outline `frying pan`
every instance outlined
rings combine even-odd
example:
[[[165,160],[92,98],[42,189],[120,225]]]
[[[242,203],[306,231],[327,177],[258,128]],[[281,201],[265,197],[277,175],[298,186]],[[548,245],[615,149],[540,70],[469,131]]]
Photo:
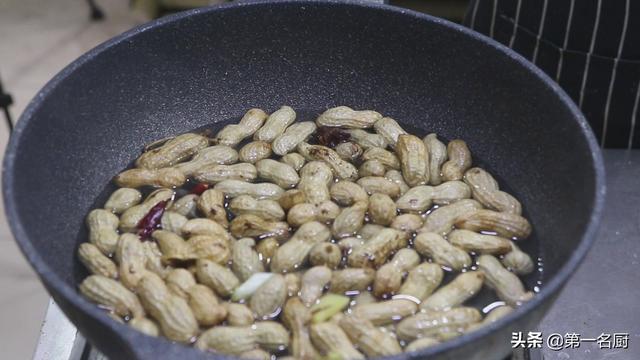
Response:
[[[8,219],[17,242],[55,301],[92,344],[113,359],[178,359],[223,358],[164,340],[146,336],[114,321],[78,294],[77,285],[86,274],[76,259],[76,248],[88,235],[82,221],[90,209],[100,206],[114,188],[109,179],[133,161],[145,143],[198,128],[219,129],[225,121],[237,119],[251,106],[273,111],[285,103],[300,111],[300,119],[309,120],[328,107],[344,104],[360,109],[374,109],[399,121],[406,128],[421,135],[434,131],[444,139],[465,138],[477,162],[491,171],[522,203],[534,229],[534,237],[521,243],[525,250],[540,258],[541,270],[525,279],[529,288],[539,287],[537,296],[506,317],[482,329],[417,353],[397,356],[393,359],[498,359],[509,353],[511,332],[533,330],[590,247],[602,209],[604,192],[604,171],[600,151],[582,114],[560,88],[528,61],[490,39],[450,22],[399,8],[354,1],[256,1],[195,10],[163,18],[141,26],[100,45],[65,68],[38,93],[18,122],[4,158],[3,189]]]

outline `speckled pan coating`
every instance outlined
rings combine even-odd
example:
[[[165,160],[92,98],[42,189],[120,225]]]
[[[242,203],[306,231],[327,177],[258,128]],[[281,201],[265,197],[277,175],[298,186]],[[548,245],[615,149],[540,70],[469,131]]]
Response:
[[[3,189],[7,214],[16,240],[58,304],[92,343],[113,359],[179,358],[185,360],[220,357],[147,336],[111,320],[107,315],[77,293],[77,283],[85,274],[74,255],[77,245],[87,237],[82,221],[88,210],[104,202],[113,189],[109,177],[127,167],[147,142],[227,119],[239,119],[248,107],[260,107],[272,112],[285,103],[299,110],[299,120],[311,120],[326,108],[342,104],[361,109],[372,109],[391,117],[413,133],[437,133],[445,139],[464,138],[474,154],[483,154],[479,162],[505,183],[522,202],[539,240],[522,245],[528,251],[539,247],[545,260],[542,292],[527,304],[485,328],[445,343],[395,358],[466,359],[498,359],[509,351],[510,331],[534,328],[589,248],[601,214],[604,195],[604,171],[600,152],[583,116],[563,91],[534,66],[498,43],[449,22],[398,8],[355,1],[253,1],[189,11],[148,23],[106,42],[68,66],[44,87],[21,116],[6,152],[3,170]]]

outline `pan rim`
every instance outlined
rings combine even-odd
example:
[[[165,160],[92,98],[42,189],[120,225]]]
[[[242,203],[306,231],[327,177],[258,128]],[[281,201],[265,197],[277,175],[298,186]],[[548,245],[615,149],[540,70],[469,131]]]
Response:
[[[15,159],[20,140],[46,97],[75,70],[102,53],[136,35],[195,15],[218,12],[233,8],[249,6],[272,6],[298,4],[333,5],[356,6],[377,9],[415,18],[422,21],[426,21],[462,34],[495,49],[496,54],[501,53],[525,68],[536,77],[562,101],[577,123],[588,145],[595,174],[593,205],[588,224],[584,229],[580,242],[569,258],[551,278],[534,298],[503,318],[478,330],[443,343],[414,353],[410,356],[429,356],[448,351],[467,343],[476,341],[492,332],[505,327],[553,298],[573,274],[585,257],[595,240],[604,206],[606,189],[604,164],[601,150],[587,121],[577,106],[561,88],[540,69],[526,59],[509,48],[486,36],[458,24],[422,13],[402,8],[360,0],[241,0],[233,4],[225,4],[190,10],[151,21],[133,28],[95,47],[72,62],[53,77],[34,97],[21,115],[7,146],[2,169],[3,183],[3,195],[7,219],[15,240],[32,267],[47,286],[52,286],[67,301],[95,320],[110,328],[114,328],[116,323],[104,314],[98,312],[97,307],[79,295],[76,289],[67,283],[48,266],[33,246],[18,215],[18,201],[13,193]],[[405,353],[387,358],[405,358]]]

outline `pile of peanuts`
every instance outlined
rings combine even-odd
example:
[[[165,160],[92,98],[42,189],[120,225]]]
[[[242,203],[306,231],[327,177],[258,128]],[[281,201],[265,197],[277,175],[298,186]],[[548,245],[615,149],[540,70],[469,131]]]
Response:
[[[531,235],[531,225],[521,214],[521,203],[501,189],[490,173],[472,165],[471,153],[463,140],[452,140],[446,145],[432,133],[421,139],[407,132],[394,120],[371,110],[357,111],[345,106],[328,109],[314,121],[295,122],[296,112],[285,105],[270,115],[259,109],[250,109],[237,124],[227,125],[213,137],[192,132],[149,144],[134,166],[113,179],[119,187],[102,208],[88,213],[89,241],[80,245],[77,255],[91,274],[78,287],[85,297],[105,309],[115,319],[151,336],[161,336],[205,350],[251,359],[358,359],[391,355],[432,346],[495,321],[532,297],[518,277],[534,271],[534,261],[515,244]],[[500,303],[484,316],[477,308],[464,304],[484,287],[494,290]],[[310,140],[314,134],[327,129],[340,132],[344,140],[330,148]],[[237,295],[258,279],[267,279],[245,295]],[[195,184],[201,191],[189,193],[183,190]],[[451,274],[452,280],[442,285],[445,273]],[[154,227],[143,231],[150,220]]]

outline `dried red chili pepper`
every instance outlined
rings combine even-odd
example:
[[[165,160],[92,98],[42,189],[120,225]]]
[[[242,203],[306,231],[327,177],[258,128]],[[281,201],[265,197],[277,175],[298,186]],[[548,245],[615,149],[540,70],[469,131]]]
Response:
[[[200,195],[209,188],[209,185],[204,183],[197,183],[191,190],[191,194]]]
[[[350,134],[338,128],[322,126],[317,128],[314,140],[317,144],[333,148],[339,144],[345,142],[349,141],[351,137]]]
[[[149,212],[141,219],[137,225],[139,237],[143,240],[148,239],[154,231],[161,228],[161,219],[164,213],[167,202],[168,201],[164,200],[159,202],[151,208]]]

